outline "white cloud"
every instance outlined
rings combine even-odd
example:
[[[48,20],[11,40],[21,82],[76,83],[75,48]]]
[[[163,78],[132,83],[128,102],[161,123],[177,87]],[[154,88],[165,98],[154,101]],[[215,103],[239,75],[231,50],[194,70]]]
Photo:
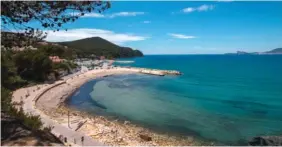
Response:
[[[143,15],[146,13],[142,12],[117,12],[119,13],[114,13],[108,16],[111,18],[118,17],[135,16],[139,15]]]
[[[123,17],[127,17],[140,15],[144,15],[146,13],[144,12],[120,12],[109,14],[107,14],[103,15],[105,14],[96,13],[92,12],[94,13],[87,13],[83,16],[81,17],[87,17],[102,18],[108,18]],[[73,15],[78,15],[78,13],[73,13]]]
[[[212,5],[202,5],[196,9],[199,11],[206,11],[211,10],[215,7]]]
[[[173,38],[184,39],[192,39],[197,37],[194,36],[190,36],[182,34],[178,34],[171,33],[167,34],[173,37]]]
[[[205,5],[202,5],[198,7],[192,7],[184,8],[182,11],[185,13],[190,13],[196,11],[200,12],[205,11],[213,10],[214,9],[214,5],[209,5],[203,4]]]
[[[106,17],[102,14],[98,13],[88,13],[83,16],[81,17],[92,17],[98,18],[102,18]]]
[[[64,31],[54,32],[50,30],[46,31],[48,34],[45,40],[48,41],[52,42],[56,42],[71,41],[81,39],[92,37],[100,37],[112,42],[119,44],[122,44],[126,42],[137,41],[148,39],[148,37],[140,36],[131,34],[123,33],[116,33],[112,31],[99,29],[81,28],[79,29],[71,29],[67,31]]]
[[[187,13],[195,11],[195,8],[189,7],[184,9],[183,8],[183,12],[187,12]]]
[[[151,23],[151,21],[144,21],[142,22],[146,24]]]

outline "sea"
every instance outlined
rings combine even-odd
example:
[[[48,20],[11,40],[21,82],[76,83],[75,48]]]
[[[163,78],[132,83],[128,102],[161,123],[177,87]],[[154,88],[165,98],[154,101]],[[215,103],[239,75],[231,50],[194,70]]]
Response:
[[[77,92],[68,99],[67,103],[70,107],[96,115],[100,115],[127,120],[157,132],[166,133],[178,136],[192,136],[200,140],[210,141],[220,145],[246,145],[247,141],[256,136],[282,135],[282,55],[147,55],[140,58],[135,58],[119,59],[122,61],[133,61],[114,63],[119,66],[152,68],[153,69],[177,70],[183,73],[181,76],[158,76],[138,74],[115,75],[89,81],[79,88]]]

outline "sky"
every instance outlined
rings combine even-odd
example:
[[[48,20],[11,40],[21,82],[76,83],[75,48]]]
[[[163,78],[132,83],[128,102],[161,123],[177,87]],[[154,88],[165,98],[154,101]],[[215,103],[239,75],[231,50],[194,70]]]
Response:
[[[226,0],[224,1],[203,1],[199,2],[183,1],[141,1],[137,2],[121,1],[111,1],[111,8],[100,14],[96,13],[87,14],[75,22],[64,26],[69,31],[50,32],[45,40],[54,42],[74,40],[91,37],[98,36],[122,46],[127,46],[132,48],[141,50],[145,54],[217,54],[235,52],[239,50],[250,52],[265,51],[280,47],[282,47],[282,2],[243,2]]]

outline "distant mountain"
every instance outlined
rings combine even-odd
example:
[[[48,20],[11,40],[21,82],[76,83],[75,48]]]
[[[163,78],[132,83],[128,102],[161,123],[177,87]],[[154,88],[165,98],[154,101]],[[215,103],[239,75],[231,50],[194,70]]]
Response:
[[[92,38],[87,38],[73,41],[63,42],[59,42],[57,43],[74,49],[78,55],[83,56],[89,56],[92,54],[99,56],[105,56],[109,58],[113,57],[114,58],[136,57],[144,56],[143,55],[143,53],[141,51],[132,49],[133,48],[126,47],[122,47],[117,45],[102,38],[98,37],[90,37]]]
[[[258,55],[256,54],[262,55],[267,54],[265,55],[270,54],[268,55],[277,54],[282,54],[282,48],[277,48],[269,51],[263,52],[250,52],[238,51],[235,53],[225,53],[228,54],[245,55],[248,54],[253,55]]]
[[[265,53],[270,54],[282,54],[282,48],[278,48],[274,49],[270,51],[265,52]]]

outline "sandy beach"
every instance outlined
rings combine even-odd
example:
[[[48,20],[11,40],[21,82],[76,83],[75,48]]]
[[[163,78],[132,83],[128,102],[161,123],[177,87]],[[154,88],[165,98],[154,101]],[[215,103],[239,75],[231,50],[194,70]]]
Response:
[[[66,144],[73,145],[131,145],[129,146],[138,145],[192,145],[200,145],[191,137],[182,138],[170,136],[166,134],[161,134],[153,132],[149,130],[130,123],[129,121],[121,121],[117,120],[113,121],[101,116],[90,115],[85,113],[70,109],[65,105],[64,101],[84,83],[92,79],[115,74],[122,74],[141,73],[145,69],[129,68],[124,68],[116,67],[118,68],[104,69],[99,69],[88,71],[84,73],[75,74],[64,78],[63,79],[52,84],[44,84],[26,88],[19,89],[13,93],[13,101],[16,102],[24,101],[23,109],[26,113],[30,113],[34,115],[40,115],[45,126],[51,126],[53,134],[59,137],[67,137],[68,139]],[[81,142],[81,136],[85,137],[84,142]],[[29,97],[25,95],[29,93]]]

